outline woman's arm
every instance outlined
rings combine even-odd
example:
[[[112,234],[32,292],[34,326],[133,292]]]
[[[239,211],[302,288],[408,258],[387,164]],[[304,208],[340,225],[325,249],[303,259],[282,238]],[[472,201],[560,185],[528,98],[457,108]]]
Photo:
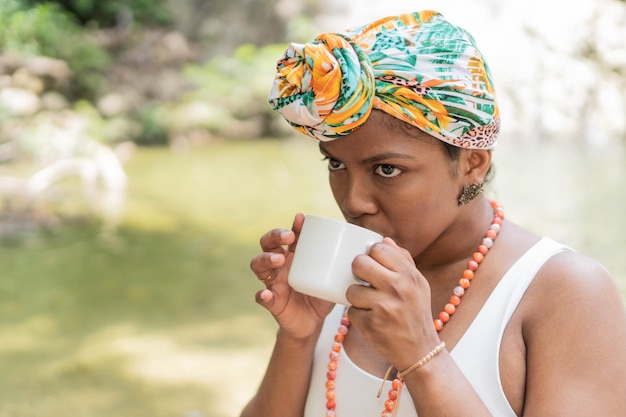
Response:
[[[523,330],[527,348],[527,383],[524,416],[626,416],[626,400],[624,380],[626,373],[626,315],[623,302],[613,279],[603,267],[591,259],[575,253],[564,253],[554,257],[537,276],[536,287],[528,289],[534,295],[530,300],[529,316]]]
[[[386,237],[382,243],[374,245],[370,251],[370,257],[360,257],[352,264],[355,274],[373,286],[368,288],[352,286],[348,292],[348,299],[353,305],[348,314],[350,319],[382,356],[397,369],[404,370],[426,355],[441,342],[433,324],[430,303],[430,292],[428,283],[417,269],[410,254]],[[403,381],[413,400],[417,414],[421,417],[450,416],[481,417],[492,416],[486,406],[448,352],[444,349],[422,366],[404,376]]]
[[[271,359],[264,377],[256,395],[242,412],[241,417],[268,417],[272,416],[291,417],[302,417],[306,398],[308,392],[314,348],[319,332],[306,339],[296,339],[279,330]]]
[[[567,252],[553,257],[538,274],[518,308],[522,323],[521,331],[526,352],[519,360],[525,360],[526,381],[521,381],[523,402],[516,409],[525,417],[558,416],[626,416],[626,398],[623,394],[623,377],[626,373],[626,315],[623,302],[614,281],[605,269],[595,261],[578,254]],[[395,252],[393,242],[386,241],[375,246],[370,253],[377,262],[363,258],[357,264],[359,275],[372,284],[375,289],[353,287],[347,297],[356,308],[350,309],[350,319],[382,355],[398,369],[404,369],[426,354],[440,342],[430,322],[430,309],[427,285],[409,266],[408,256],[402,267],[401,252]],[[404,381],[420,417],[429,417],[449,415],[489,416],[489,411],[449,354],[444,350],[424,366],[405,376]],[[420,314],[412,315],[401,305],[429,306]],[[421,289],[412,294],[411,287]],[[385,293],[394,293],[389,298]]]
[[[256,293],[256,302],[272,314],[279,326],[275,345],[267,370],[256,395],[245,408],[241,417],[268,417],[272,416],[289,417],[302,417],[309,383],[314,350],[324,319],[333,308],[333,303],[310,297],[292,290],[287,281],[290,266],[304,219],[303,214],[297,214],[291,230],[281,229],[273,229],[262,236],[260,242],[263,252],[252,259],[250,268],[266,287]]]
[[[626,372],[626,312],[618,288],[606,269],[595,261],[580,254],[565,252],[552,258],[538,274],[518,309],[523,316],[522,332],[526,348],[526,369],[525,396],[520,416],[528,417],[626,416],[626,401],[624,379]],[[404,377],[406,385],[412,394],[418,415],[428,417],[445,415],[486,416],[491,415],[445,350],[425,366]]]

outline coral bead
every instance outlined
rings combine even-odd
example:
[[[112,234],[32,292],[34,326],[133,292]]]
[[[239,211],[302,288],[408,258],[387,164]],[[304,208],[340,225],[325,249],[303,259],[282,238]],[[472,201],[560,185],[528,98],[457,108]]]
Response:
[[[396,400],[398,398],[398,394],[397,390],[391,389],[388,393],[388,398],[392,400]]]
[[[402,381],[399,379],[397,378],[392,381],[392,389],[399,391],[402,386]]]
[[[459,280],[459,285],[464,289],[468,289],[470,286],[470,281],[467,279],[463,278]]]
[[[457,295],[452,295],[449,300],[450,304],[455,305],[453,306],[457,306],[459,305],[461,301],[460,297],[456,296]]]
[[[439,331],[443,328],[443,324],[445,324],[439,319],[435,319],[434,321],[434,325],[436,330]]]
[[[389,399],[385,401],[385,410],[388,411],[393,411],[395,407],[395,401]]]
[[[327,389],[326,396],[327,400],[334,400],[336,396],[335,391],[331,389],[329,389],[328,391]]]
[[[478,264],[476,261],[472,260],[468,261],[467,269],[468,269],[472,271],[476,271],[478,268]]]
[[[484,259],[484,255],[482,253],[478,252],[474,252],[472,256],[473,260],[480,264],[483,260]]]
[[[334,400],[328,400],[326,404],[327,411],[328,410],[334,410],[336,408],[336,404]]]
[[[450,318],[450,316],[447,312],[443,311],[441,312],[440,312],[438,317],[441,322],[444,323],[448,322]]]
[[[474,278],[474,272],[468,269],[466,269],[463,273],[463,278],[465,278],[471,280]]]
[[[448,313],[450,315],[454,314],[456,308],[453,304],[449,303],[447,304],[446,304],[444,308],[444,312]]]

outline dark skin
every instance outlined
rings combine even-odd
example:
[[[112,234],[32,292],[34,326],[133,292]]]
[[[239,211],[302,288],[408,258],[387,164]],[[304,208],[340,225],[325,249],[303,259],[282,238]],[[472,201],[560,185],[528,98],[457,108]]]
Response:
[[[492,160],[490,150],[462,150],[458,158],[452,160],[440,142],[414,129],[398,123],[376,110],[361,128],[340,140],[320,144],[320,151],[328,158],[331,190],[346,220],[383,234],[387,238],[353,261],[353,272],[373,286],[353,286],[347,291],[352,325],[343,347],[358,367],[381,377],[389,365],[405,370],[443,340],[448,348],[423,367],[406,376],[405,382],[420,417],[451,415],[486,416],[490,413],[447,352],[453,349],[503,274],[539,237],[506,220],[496,242],[478,270],[470,288],[450,322],[438,333],[431,322],[447,301],[465,265],[487,229],[494,214],[488,201],[482,196],[459,208],[455,200],[463,186],[484,180]],[[626,415],[626,399],[616,393],[626,370],[626,313],[612,278],[597,262],[571,251],[553,256],[539,272],[505,330],[500,355],[500,374],[505,394],[517,416],[553,416]],[[279,326],[275,350],[259,390],[241,416],[302,416],[308,387],[312,354],[323,320],[335,305],[292,291],[285,281],[304,216],[296,215],[292,230],[274,229],[261,238],[262,253],[251,260],[251,269],[267,286],[257,293],[257,302],[273,314]],[[289,384],[289,396],[278,387]]]

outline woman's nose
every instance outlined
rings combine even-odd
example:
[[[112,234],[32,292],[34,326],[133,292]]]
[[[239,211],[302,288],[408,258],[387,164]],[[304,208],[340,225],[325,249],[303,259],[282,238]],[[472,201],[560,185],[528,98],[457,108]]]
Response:
[[[376,201],[373,195],[372,185],[366,179],[360,178],[352,177],[347,181],[341,202],[340,208],[346,217],[354,219],[366,214],[374,214],[377,209]]]

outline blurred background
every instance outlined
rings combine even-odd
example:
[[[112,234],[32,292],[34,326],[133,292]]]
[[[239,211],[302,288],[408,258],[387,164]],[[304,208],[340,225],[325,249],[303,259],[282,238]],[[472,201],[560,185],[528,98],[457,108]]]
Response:
[[[263,373],[276,330],[273,321],[253,300],[261,286],[248,269],[250,258],[257,253],[260,234],[275,226],[289,227],[297,211],[339,217],[326,184],[326,168],[312,139],[298,137],[268,108],[267,99],[276,63],[289,41],[308,42],[319,32],[345,29],[387,15],[433,7],[473,34],[492,68],[500,101],[504,129],[494,158],[498,172],[489,192],[504,204],[508,217],[534,231],[555,238],[604,263],[616,279],[622,295],[626,300],[626,153],[626,4],[623,0],[537,1],[506,3],[494,0],[458,1],[387,1],[383,2],[312,0],[0,0],[0,417],[85,417],[235,417],[253,393]]]

